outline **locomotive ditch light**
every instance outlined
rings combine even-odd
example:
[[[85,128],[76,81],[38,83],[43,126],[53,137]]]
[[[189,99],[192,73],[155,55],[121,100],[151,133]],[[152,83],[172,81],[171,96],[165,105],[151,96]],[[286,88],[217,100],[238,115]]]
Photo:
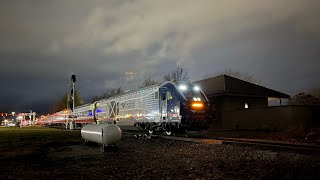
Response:
[[[201,99],[199,97],[197,98],[198,97],[193,97],[193,101],[201,101]]]

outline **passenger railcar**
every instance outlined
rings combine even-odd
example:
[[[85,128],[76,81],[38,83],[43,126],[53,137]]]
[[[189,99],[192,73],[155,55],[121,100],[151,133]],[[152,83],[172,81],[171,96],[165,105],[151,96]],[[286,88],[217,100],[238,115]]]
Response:
[[[61,111],[54,113],[54,114],[43,117],[38,120],[38,125],[46,125],[63,126],[67,125],[67,124],[72,122],[78,124],[76,125],[81,126],[84,124],[92,123],[94,122],[93,105],[94,104],[86,104],[84,105],[83,105],[76,107],[74,112],[72,113],[65,111]]]
[[[75,123],[79,124],[83,124],[92,123],[94,122],[93,105],[94,104],[87,104],[80,106],[76,107],[74,113],[73,112],[74,117],[70,117],[69,119],[74,118]]]

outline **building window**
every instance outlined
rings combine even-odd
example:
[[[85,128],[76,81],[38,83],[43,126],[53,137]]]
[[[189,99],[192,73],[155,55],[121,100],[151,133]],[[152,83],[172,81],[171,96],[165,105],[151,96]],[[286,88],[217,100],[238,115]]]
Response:
[[[249,106],[248,103],[245,103],[245,107],[246,109],[250,107]]]

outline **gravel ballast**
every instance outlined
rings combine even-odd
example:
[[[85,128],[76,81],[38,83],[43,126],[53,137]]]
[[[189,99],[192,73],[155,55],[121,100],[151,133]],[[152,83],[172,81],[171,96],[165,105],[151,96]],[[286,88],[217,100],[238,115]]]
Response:
[[[108,179],[263,179],[267,178],[274,179],[318,179],[320,176],[320,167],[319,154],[300,154],[291,152],[263,150],[252,147],[229,145],[225,145],[185,142],[158,138],[146,139],[137,139],[131,134],[123,134],[123,139],[118,143],[119,149],[117,152],[109,152],[101,153],[98,145],[93,143],[85,145],[78,142],[68,143],[62,141],[43,145],[35,152],[27,155],[12,157],[5,159],[1,159],[0,163],[1,167],[0,179],[14,178],[31,179]]]

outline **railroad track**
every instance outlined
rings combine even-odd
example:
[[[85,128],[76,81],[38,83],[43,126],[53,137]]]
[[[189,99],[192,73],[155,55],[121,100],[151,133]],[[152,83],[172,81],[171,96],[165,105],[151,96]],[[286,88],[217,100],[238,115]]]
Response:
[[[279,150],[292,151],[306,153],[320,153],[320,145],[302,144],[296,144],[280,142],[274,142],[264,141],[255,139],[251,139],[229,138],[202,138],[196,137],[198,138],[184,137],[180,135],[182,134],[175,136],[170,136],[158,134],[153,134],[150,139],[155,138],[162,138],[166,139],[182,141],[191,142],[201,143],[212,144],[230,144],[234,145],[251,146],[264,149],[275,150]],[[147,131],[125,130],[122,132],[134,135],[141,135],[138,137],[143,138],[148,133]]]
[[[274,142],[269,142],[258,140],[248,139],[228,138],[206,139],[208,138],[194,138],[180,137],[174,136],[156,135],[152,135],[152,137],[156,137],[161,138],[175,140],[183,141],[200,143],[215,144],[228,144],[237,145],[248,146],[252,146],[264,149],[277,150],[282,150],[299,152],[308,153],[320,153],[320,146],[318,145],[302,144],[297,144]]]
[[[299,144],[284,143],[274,142],[270,142],[253,140],[233,139],[229,138],[223,140],[223,144],[233,144],[238,145],[255,146],[260,148],[276,150],[286,150],[300,152],[315,152],[320,153],[320,147],[319,145]]]
[[[276,142],[264,141],[256,139],[251,139],[229,138],[201,138],[199,137],[195,138],[187,137],[183,137],[183,134],[179,134],[176,136],[170,136],[158,134],[154,134],[150,137],[152,138],[161,138],[175,140],[190,142],[202,143],[213,144],[230,144],[235,145],[252,146],[265,149],[278,150],[283,150],[301,152],[305,153],[305,152],[309,153],[311,152],[320,153],[320,145],[302,144],[296,144],[280,142]],[[128,130],[124,130],[121,132],[125,133],[129,133],[133,135],[139,135],[143,138],[144,135],[149,133],[146,131]],[[51,127],[54,128],[58,128],[56,127]],[[79,130],[81,129],[76,129]]]

